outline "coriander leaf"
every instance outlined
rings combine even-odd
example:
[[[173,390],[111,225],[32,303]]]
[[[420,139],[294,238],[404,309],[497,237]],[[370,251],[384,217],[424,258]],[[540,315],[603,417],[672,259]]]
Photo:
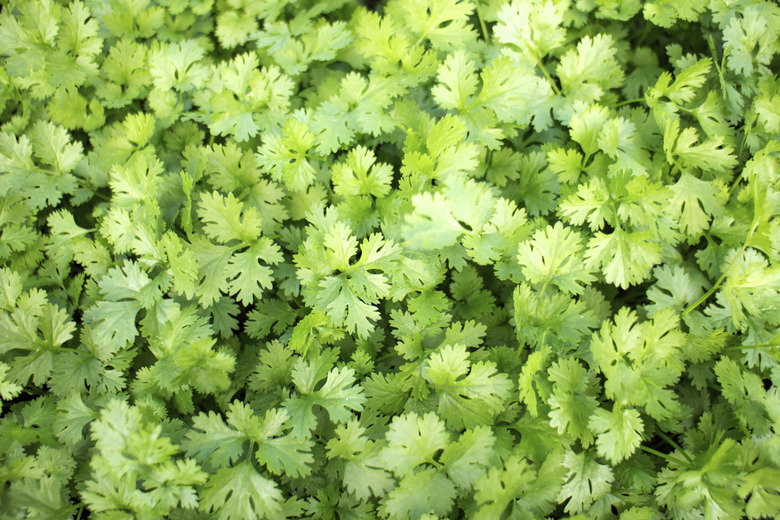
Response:
[[[203,463],[209,462],[210,467],[218,468],[225,467],[238,460],[245,450],[244,443],[247,439],[246,433],[229,428],[218,415],[213,412],[201,413],[194,417],[192,423],[193,428],[188,434],[182,445],[188,455]]]
[[[521,243],[519,247],[518,260],[522,268],[523,275],[532,283],[545,285],[552,284],[569,293],[580,294],[583,289],[583,284],[588,284],[595,279],[583,266],[583,258],[581,253],[583,246],[579,233],[557,222],[554,226],[549,226],[545,229],[536,232],[531,240]]]
[[[469,363],[466,348],[460,345],[451,346],[449,345],[432,355],[428,362],[426,378],[431,384],[438,397],[438,412],[449,426],[460,429],[489,424],[494,416],[502,410],[505,402],[509,397],[511,384],[505,374],[497,374],[496,366],[488,362]]]
[[[424,2],[418,2],[411,0],[396,0],[390,4],[389,10],[391,14],[403,21],[407,30],[418,36],[418,40],[427,39],[433,48],[439,51],[445,51],[460,47],[466,46],[474,41],[476,35],[473,28],[468,22],[470,16],[474,8],[469,2],[457,0],[431,0]]]
[[[655,313],[652,321],[637,323],[637,314],[624,307],[617,312],[613,325],[607,322],[602,325],[601,331],[593,336],[591,347],[594,358],[607,379],[604,385],[605,394],[615,401],[644,407],[646,412],[657,420],[665,420],[676,416],[681,410],[675,394],[669,387],[676,383],[682,371],[682,363],[677,356],[685,341],[685,334],[679,330],[679,317],[670,309],[664,309]]]
[[[442,453],[440,460],[446,469],[447,474],[456,485],[461,488],[470,488],[483,473],[494,455],[494,447],[495,439],[491,431],[486,427],[476,427],[461,434],[456,442],[448,445]]]
[[[378,198],[386,195],[390,190],[390,186],[393,176],[392,167],[385,163],[377,163],[374,152],[361,146],[357,146],[350,151],[345,162],[341,162],[334,165],[332,173],[332,181],[334,185],[334,191],[338,194],[345,197],[352,197],[360,195],[371,195]]]
[[[83,148],[80,142],[72,143],[69,133],[63,128],[50,123],[39,121],[35,126],[30,136],[34,154],[41,162],[53,167],[56,175],[71,173],[83,158]]]
[[[365,437],[366,429],[358,425],[357,420],[353,419],[345,425],[341,425],[336,428],[337,437],[330,440],[327,445],[329,456],[336,456],[345,460],[343,479],[345,487],[359,499],[366,500],[371,496],[381,497],[394,487],[395,482],[387,471],[381,468],[381,463],[378,458],[379,443]]]
[[[680,266],[673,266],[664,265],[653,269],[653,275],[656,280],[655,284],[647,290],[647,296],[653,303],[646,306],[648,316],[652,317],[655,313],[667,307],[682,312],[685,307],[697,299],[703,292],[703,288],[706,282],[701,274]]]
[[[437,78],[439,83],[432,88],[431,92],[438,105],[447,110],[464,110],[477,91],[478,81],[475,65],[464,49],[458,49],[448,55],[437,71]]]
[[[562,456],[555,454],[548,456],[540,467],[532,466],[526,459],[514,454],[497,467],[492,467],[478,479],[475,485],[475,498],[480,507],[474,517],[477,520],[489,520],[499,517],[505,512],[522,518],[544,517],[553,510],[557,494],[565,480],[565,468],[562,463]]]
[[[164,90],[174,89],[180,92],[188,92],[203,86],[208,77],[208,70],[201,62],[205,53],[203,47],[195,40],[188,39],[172,44],[163,44],[160,48],[149,55],[149,69],[152,76],[154,85],[157,89]]]
[[[9,371],[10,367],[6,363],[0,362],[0,399],[7,401],[9,401],[16,397],[23,389],[23,387],[10,381],[6,380],[6,375]]]
[[[643,282],[650,274],[651,268],[661,260],[660,246],[652,241],[653,235],[647,231],[626,232],[621,227],[610,234],[606,234],[599,232],[589,241],[585,255],[585,265],[586,269],[600,268],[605,277],[606,281],[620,287],[625,288]]]
[[[724,203],[723,190],[717,185],[699,179],[688,173],[683,173],[677,183],[671,187],[672,193],[668,207],[671,212],[671,216],[679,220],[681,230],[691,237],[698,237],[709,228],[711,217],[724,215]]]
[[[452,482],[443,474],[431,468],[426,468],[403,478],[397,487],[389,492],[382,500],[379,512],[382,516],[394,518],[421,518],[424,514],[432,512],[437,515],[446,515],[451,508],[457,492]]]
[[[190,509],[197,505],[195,486],[205,483],[207,476],[192,459],[173,459],[180,449],[167,436],[162,435],[160,426],[152,424],[137,407],[132,407],[120,400],[114,399],[101,411],[100,418],[91,424],[91,434],[97,449],[91,460],[92,472],[81,495],[95,513],[129,511],[140,516],[164,516],[177,506]]]
[[[693,21],[697,20],[703,12],[706,12],[708,4],[707,0],[696,0],[683,4],[679,4],[670,0],[652,0],[644,5],[643,14],[646,19],[661,27],[668,28],[674,25],[678,20]]]
[[[215,191],[210,194],[203,194],[198,206],[198,214],[204,225],[204,231],[211,238],[221,243],[228,243],[235,240],[247,244],[252,243],[260,233],[261,220],[257,212],[254,208],[243,209],[243,203],[230,194],[225,197]]]
[[[610,467],[598,463],[585,452],[579,454],[569,450],[564,457],[563,465],[568,469],[567,481],[562,488],[558,497],[559,500],[567,500],[565,511],[570,514],[585,511],[597,500],[605,495],[612,487],[614,476]]]
[[[548,371],[548,376],[553,385],[552,395],[548,398],[550,425],[556,428],[560,434],[565,432],[580,440],[585,447],[593,443],[593,436],[588,426],[588,420],[598,407],[597,393],[600,388],[592,371],[587,371],[576,359],[563,359],[551,365]]]
[[[549,2],[541,4],[528,0],[515,0],[503,6],[498,14],[499,23],[494,27],[494,34],[501,43],[510,44],[516,47],[533,67],[551,51],[559,47],[564,43],[566,36],[566,31],[563,27],[563,9]]]
[[[418,466],[429,462],[437,451],[445,448],[449,440],[449,436],[442,421],[433,412],[420,417],[415,412],[394,417],[386,436],[388,444],[380,453],[381,460],[386,468],[401,477],[411,475]],[[430,476],[426,480],[434,477]]]
[[[723,144],[723,138],[719,136],[710,139],[700,144],[695,144],[698,140],[698,134],[694,128],[686,128],[679,133],[679,121],[668,121],[664,135],[664,147],[669,163],[678,165],[684,172],[688,172],[692,168],[701,170],[703,174],[712,174],[717,178],[722,178],[727,175],[736,163],[732,148]]]
[[[257,472],[250,462],[247,460],[234,466],[223,468],[209,478],[201,495],[201,501],[200,508],[203,512],[216,515],[219,520],[237,520],[241,519],[254,520],[277,518],[282,510],[282,495],[277,486],[272,480],[266,478]]]
[[[327,411],[331,421],[337,424],[347,422],[352,416],[352,411],[361,411],[366,398],[361,387],[355,384],[354,370],[350,368],[339,369],[335,368],[328,372],[325,382],[319,390],[313,390],[314,384],[326,376],[320,373],[310,380],[311,372],[314,366],[310,364],[300,364],[293,369],[292,374],[297,389],[301,392],[300,396],[286,399],[284,405],[289,413],[294,435],[299,439],[307,438],[310,430],[315,428],[317,424],[317,419],[313,411],[314,405],[319,405]]]
[[[84,317],[85,321],[93,326],[98,339],[97,343],[100,347],[97,357],[103,361],[135,339],[138,333],[135,322],[137,315],[142,309],[151,308],[162,296],[159,287],[138,264],[127,260],[122,267],[115,267],[102,277],[99,283],[102,298],[86,311]]]
[[[638,412],[632,408],[623,408],[616,403],[611,412],[603,408],[597,408],[588,423],[589,428],[597,435],[596,444],[598,453],[614,464],[619,462],[632,455],[641,442],[641,435],[644,430],[644,425]]]
[[[599,34],[593,37],[585,36],[578,44],[576,50],[572,49],[562,56],[556,71],[561,83],[561,90],[568,102],[579,101],[588,104],[598,101],[605,93],[622,85],[624,75],[623,71],[615,57],[617,50],[614,46],[614,41],[610,35]]]

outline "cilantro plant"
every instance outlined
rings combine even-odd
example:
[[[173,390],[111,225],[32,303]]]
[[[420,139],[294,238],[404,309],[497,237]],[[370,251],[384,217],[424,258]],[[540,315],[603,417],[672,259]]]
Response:
[[[341,0],[3,0],[0,23],[0,516],[4,519],[480,519],[726,520],[780,518],[780,6],[769,0],[389,0],[370,7]]]

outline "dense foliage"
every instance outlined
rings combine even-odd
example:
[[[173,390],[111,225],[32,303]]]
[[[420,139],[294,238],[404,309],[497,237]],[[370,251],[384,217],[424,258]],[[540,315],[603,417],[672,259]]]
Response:
[[[159,519],[396,518],[713,520],[780,516],[780,220],[780,6],[765,0],[388,0],[373,11],[350,0],[4,0],[0,23],[0,455],[0,516],[5,519]]]

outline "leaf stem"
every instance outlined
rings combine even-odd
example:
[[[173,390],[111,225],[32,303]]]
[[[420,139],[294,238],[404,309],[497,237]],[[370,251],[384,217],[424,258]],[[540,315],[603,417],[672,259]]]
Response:
[[[777,340],[774,336],[769,342],[753,345],[738,345],[727,347],[723,350],[741,351],[748,350],[758,350],[768,355],[774,359],[780,362],[780,352],[778,352],[778,347],[780,343],[773,343],[772,340]]]
[[[618,103],[613,106],[613,108],[616,108],[629,104],[644,102],[645,102],[645,98],[636,98],[634,99],[626,100]]]
[[[734,256],[729,264],[712,287],[692,304],[682,312],[681,316],[685,316],[691,312],[702,303],[708,299],[718,289],[730,272],[736,262],[745,251],[749,244],[752,237],[760,224],[761,217],[758,206],[758,189],[755,179],[753,188],[754,194],[754,215],[752,224],[744,243]]]
[[[440,463],[436,461],[431,457],[427,459],[426,462],[432,465],[438,469],[443,469],[443,465]]]
[[[490,44],[491,42],[490,34],[487,30],[486,25],[481,14],[480,8],[480,4],[479,0],[477,0],[475,4],[476,4],[476,13],[480,26],[483,38],[486,43]]]
[[[733,193],[739,185],[741,180],[742,180],[742,176],[738,174],[735,178],[728,190],[728,199],[726,200],[730,199],[733,194]]]
[[[67,347],[58,347],[54,350],[62,352],[68,352],[72,353],[86,356],[90,354],[89,352]]]
[[[536,64],[548,81],[556,95],[563,95],[560,89],[545,68],[540,60],[537,57]]]
[[[730,270],[733,266],[738,258],[743,253],[747,246],[747,241],[745,243],[710,289],[702,295],[680,314],[684,317],[694,310],[717,291],[722,283],[728,275]]]
[[[686,460],[690,463],[693,463],[693,461],[685,452],[680,445],[662,431],[658,431],[657,434],[669,444],[681,453]]]
[[[317,160],[323,162],[324,162],[330,166],[332,165],[331,161],[327,158],[326,157],[322,157],[307,153],[307,154],[303,155],[307,158]]]
[[[673,462],[685,467],[690,467],[690,464],[686,462],[680,460],[667,454],[661,452],[645,446],[641,444],[640,449],[646,452],[664,459],[668,461]]]

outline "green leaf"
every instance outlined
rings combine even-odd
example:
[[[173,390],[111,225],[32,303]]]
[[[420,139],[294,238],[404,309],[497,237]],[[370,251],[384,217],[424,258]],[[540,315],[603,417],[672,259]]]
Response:
[[[502,410],[507,399],[512,386],[506,374],[497,374],[496,366],[488,362],[469,363],[466,348],[460,345],[449,345],[432,355],[428,362],[426,377],[438,397],[438,412],[448,425],[457,429],[489,424],[494,416]]]
[[[641,137],[637,134],[636,127],[631,121],[619,117],[610,119],[605,123],[601,130],[598,141],[598,146],[604,153],[616,162],[610,166],[610,171],[627,171],[634,175],[646,175],[650,167],[649,153],[644,149]]]
[[[706,281],[699,273],[692,274],[692,270],[679,266],[672,267],[666,265],[655,268],[653,274],[657,281],[646,293],[652,304],[645,306],[651,318],[655,313],[665,308],[671,308],[681,312],[701,295]]]
[[[459,0],[429,0],[425,2],[417,2],[410,0],[399,0],[394,6],[397,12],[393,14],[403,19],[405,26],[412,34],[419,35],[419,39],[427,38],[433,48],[440,51],[445,51],[464,46],[474,41],[476,35],[473,28],[468,22],[470,16],[474,8],[471,3]]]
[[[427,513],[432,513],[438,515],[446,515],[451,508],[457,493],[453,484],[447,477],[433,469],[428,468],[403,478],[397,487],[391,491],[383,500],[379,512],[384,516],[394,518],[420,518]]]
[[[318,421],[312,408],[316,405],[320,406],[326,410],[331,420],[337,424],[347,422],[352,416],[352,411],[358,412],[362,410],[365,399],[362,388],[355,384],[354,370],[350,368],[339,369],[335,368],[325,374],[312,372],[316,367],[311,364],[298,364],[292,371],[293,381],[302,395],[285,400],[284,405],[289,413],[294,435],[299,439],[303,439],[309,435],[309,431],[316,427]],[[325,382],[319,390],[313,390],[314,384],[326,377]]]
[[[365,437],[366,429],[358,425],[358,421],[354,419],[347,423],[336,428],[337,437],[330,440],[327,445],[329,456],[336,456],[346,460],[344,468],[343,479],[345,487],[360,500],[367,500],[371,495],[381,497],[394,487],[395,482],[387,471],[381,468],[381,464],[376,457],[378,453],[378,443]]]
[[[534,467],[524,458],[514,454],[497,467],[492,467],[480,477],[475,486],[475,498],[480,507],[474,517],[477,520],[489,520],[499,517],[506,512],[517,517],[539,518],[548,515],[554,507],[557,495],[565,479],[565,469],[562,463],[562,456],[554,454],[547,457],[541,467]]]
[[[610,35],[599,34],[593,37],[585,36],[578,44],[576,50],[570,50],[562,56],[556,71],[561,83],[561,89],[564,95],[571,101],[575,100],[590,104],[599,100],[605,93],[622,85],[624,75],[623,71],[615,57],[617,50],[614,45],[614,41]]]
[[[434,413],[429,413],[421,417],[412,412],[394,418],[386,435],[387,445],[381,452],[380,457],[384,467],[390,470],[398,476],[402,477],[411,475],[417,467],[430,462],[437,451],[445,448],[449,441],[449,436],[442,421]],[[425,480],[429,481],[434,477],[430,476]]]
[[[155,52],[149,54],[149,68],[155,88],[162,90],[174,89],[179,92],[187,92],[202,87],[208,76],[208,69],[201,62],[206,52],[196,40],[185,40],[172,44],[164,44]]]
[[[681,231],[692,237],[698,237],[709,228],[711,218],[725,214],[723,208],[724,204],[723,193],[719,186],[699,179],[687,173],[683,173],[677,183],[671,187],[672,196],[669,200],[669,208],[672,217],[679,220]]]
[[[270,169],[273,179],[283,182],[290,189],[296,191],[303,190],[312,184],[316,176],[316,172],[309,159],[309,151],[314,143],[314,137],[309,130],[306,124],[290,117],[286,122],[281,135],[274,133],[269,134],[264,137],[264,142],[258,151],[255,159],[259,167]]]
[[[593,441],[594,437],[588,426],[588,420],[596,410],[598,406],[598,394],[599,386],[596,381],[595,374],[585,369],[576,359],[563,359],[558,362],[552,364],[548,371],[548,377],[553,386],[552,395],[548,398],[550,423],[561,434],[566,433],[580,440],[584,446],[589,446]]]
[[[101,411],[100,418],[91,425],[92,434],[97,450],[91,459],[92,477],[87,481],[82,495],[90,510],[97,513],[118,514],[123,510],[142,516],[167,515],[174,507],[192,508],[197,505],[195,486],[205,483],[208,476],[190,459],[173,459],[180,449],[167,437],[161,434],[161,428],[146,420],[137,407],[131,407],[121,400],[114,399]],[[117,497],[125,497],[120,503]]]
[[[660,246],[652,241],[653,235],[645,231],[627,232],[619,228],[610,234],[606,234],[599,232],[589,241],[585,255],[585,269],[601,269],[606,281],[620,287],[625,288],[642,282],[649,276],[653,266],[661,260]]]
[[[604,323],[599,333],[594,334],[591,345],[593,355],[607,379],[604,385],[606,395],[617,402],[644,406],[646,412],[657,420],[664,420],[674,416],[680,412],[680,406],[673,391],[667,387],[676,383],[682,371],[682,363],[678,357],[685,340],[685,334],[679,330],[679,316],[667,308],[655,313],[653,320],[638,324],[636,314],[625,307],[618,311],[614,319],[614,324]]]
[[[523,275],[532,283],[545,285],[552,284],[564,291],[575,294],[581,294],[584,285],[596,279],[584,268],[582,252],[583,246],[580,235],[575,230],[565,227],[559,222],[553,226],[549,226],[545,229],[536,232],[531,240],[519,244],[518,261],[522,267]]]
[[[463,111],[470,102],[477,91],[478,81],[475,64],[463,49],[457,49],[449,55],[439,67],[437,73],[438,84],[432,88],[431,92],[438,105],[445,109]]]
[[[198,216],[204,224],[204,231],[211,238],[221,243],[228,243],[234,240],[247,244],[252,243],[260,235],[261,218],[253,207],[243,211],[243,203],[230,194],[226,198],[215,191],[210,194],[203,194],[198,205]]]
[[[590,418],[588,426],[597,436],[596,442],[597,452],[611,462],[615,464],[631,456],[641,442],[641,435],[644,430],[644,425],[638,412],[632,408],[623,408],[616,404],[611,412],[602,408],[597,408]]]
[[[137,315],[142,309],[151,307],[161,296],[159,288],[140,267],[137,263],[126,261],[123,266],[111,269],[100,281],[100,291],[102,298],[86,311],[84,317],[86,322],[92,324],[98,339],[99,350],[97,357],[103,361],[135,339],[138,333],[136,326]]]
[[[19,297],[14,310],[10,313],[3,311],[0,315],[0,352],[8,361],[12,361],[11,367],[14,381],[25,386],[31,377],[36,385],[43,385],[49,378],[61,353],[61,347],[72,338],[76,328],[68,313],[54,304],[48,302],[46,293],[36,289]]]
[[[495,439],[491,431],[486,427],[477,427],[463,433],[455,443],[449,444],[442,453],[440,460],[446,469],[447,475],[459,488],[470,488],[484,473],[494,455],[494,449]]]
[[[428,250],[436,250],[456,244],[464,230],[454,215],[447,200],[440,193],[432,194],[425,194],[417,195],[413,198],[414,210],[406,219],[406,228],[404,234],[410,246],[414,248]]]
[[[55,433],[59,439],[68,446],[73,447],[86,438],[83,433],[84,427],[100,416],[98,413],[84,403],[79,393],[74,392],[58,402],[57,407],[58,414],[54,424]]]
[[[357,146],[349,152],[345,162],[338,163],[333,167],[332,178],[335,192],[344,197],[352,197],[360,195],[371,195],[378,198],[386,195],[390,190],[390,186],[393,176],[392,167],[385,163],[377,163],[374,152],[361,146]]]
[[[684,4],[680,4],[670,0],[652,0],[644,5],[643,13],[645,18],[655,24],[662,27],[668,28],[675,24],[678,20],[693,21],[697,20],[707,8],[708,4],[707,0],[696,0]]]
[[[563,10],[551,3],[540,4],[527,0],[515,0],[503,6],[497,17],[499,22],[494,28],[495,37],[503,44],[510,44],[516,47],[529,62],[533,66],[551,51],[559,47],[564,43],[566,36],[566,31],[563,27]]]
[[[34,127],[30,136],[34,154],[41,162],[52,167],[58,176],[73,171],[83,158],[83,148],[80,142],[72,143],[69,133],[63,128],[50,123],[39,121]],[[73,4],[77,6],[82,4]]]
[[[203,463],[208,462],[210,466],[216,468],[225,467],[237,461],[245,450],[244,444],[247,439],[246,433],[229,428],[218,415],[213,412],[201,413],[193,418],[192,425],[193,429],[188,433],[183,445],[188,455]]]
[[[6,375],[9,371],[10,367],[7,364],[0,362],[0,399],[7,401],[11,400],[14,398],[22,391],[23,387],[10,381],[6,380]]]
[[[677,164],[684,172],[688,172],[692,168],[701,170],[703,174],[711,173],[716,176],[720,175],[722,177],[730,171],[736,164],[736,158],[733,154],[733,148],[723,145],[723,138],[719,136],[710,139],[700,144],[696,144],[699,136],[694,128],[686,128],[679,133],[679,121],[669,121],[664,134],[664,148],[666,152],[668,161],[673,164]]]
[[[567,481],[560,490],[559,500],[567,500],[565,511],[570,514],[585,511],[597,500],[606,495],[612,487],[614,476],[609,466],[599,464],[585,452],[579,454],[569,450],[564,457],[563,464],[568,471]]]
[[[248,460],[237,465],[221,469],[215,474],[210,477],[201,494],[200,510],[208,514],[214,514],[219,520],[237,520],[241,519],[254,520],[277,518],[282,510],[282,495],[274,482],[258,473]]]

